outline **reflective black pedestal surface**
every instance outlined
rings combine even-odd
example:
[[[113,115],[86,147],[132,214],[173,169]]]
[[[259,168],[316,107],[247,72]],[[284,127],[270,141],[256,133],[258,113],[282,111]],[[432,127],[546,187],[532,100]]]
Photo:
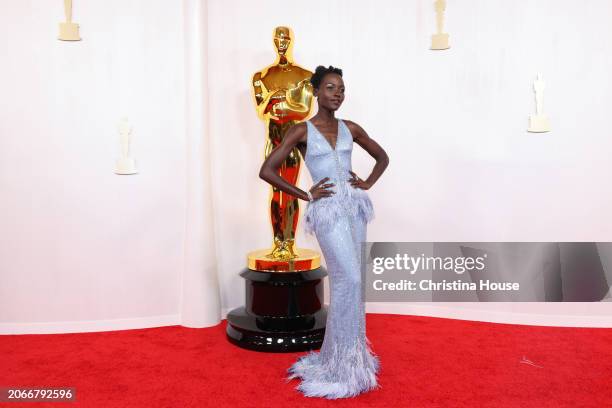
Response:
[[[311,350],[320,348],[324,338],[327,310],[323,303],[323,279],[328,274],[322,266],[311,271],[295,272],[265,272],[246,269],[239,275],[245,278],[246,292],[246,305],[228,312],[226,333],[229,341],[243,348],[259,351],[276,352],[290,352]]]

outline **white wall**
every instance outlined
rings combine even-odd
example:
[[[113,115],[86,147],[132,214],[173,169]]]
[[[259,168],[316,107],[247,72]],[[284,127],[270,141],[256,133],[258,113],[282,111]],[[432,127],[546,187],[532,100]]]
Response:
[[[75,0],[74,21],[80,24],[83,41],[76,43],[57,41],[58,23],[64,20],[63,2],[23,1],[3,5],[0,20],[2,41],[0,133],[0,323],[66,322],[67,329],[81,322],[140,318],[152,325],[176,321],[180,297],[180,274],[183,269],[186,207],[183,12],[180,3],[162,1],[114,0],[89,2]],[[132,176],[118,176],[113,173],[114,161],[119,153],[118,120],[127,115],[133,127],[133,151],[141,174]],[[125,323],[120,320],[110,325],[117,328]]]
[[[255,114],[249,91],[251,75],[273,61],[272,28],[287,24],[295,30],[295,62],[312,70],[319,64],[343,67],[347,97],[337,116],[357,121],[390,153],[391,165],[371,192],[377,216],[369,228],[370,241],[612,241],[612,185],[608,182],[611,166],[608,157],[611,149],[609,107],[612,103],[612,87],[608,74],[612,69],[612,51],[603,39],[612,37],[612,3],[601,0],[575,1],[544,0],[512,2],[500,0],[449,0],[447,10],[447,30],[451,36],[451,50],[434,52],[428,49],[435,22],[431,0],[395,1],[312,1],[307,4],[271,1],[229,3],[210,0],[210,66],[211,134],[214,154],[213,173],[223,306],[227,309],[243,304],[243,280],[236,274],[245,264],[243,253],[269,245],[271,230],[267,217],[268,186],[256,177],[263,157],[264,129]],[[553,132],[545,134],[526,133],[528,115],[535,109],[532,81],[540,71],[548,84],[543,108],[550,116]],[[356,147],[353,166],[366,177],[373,162]],[[533,304],[534,313],[556,313],[555,305]],[[427,305],[431,307],[472,307],[477,311],[487,311],[489,304],[459,305]],[[405,307],[391,304],[383,308],[372,304],[369,310],[395,312]],[[316,240],[298,234],[299,245],[316,248]],[[612,315],[609,303],[585,305]],[[302,169],[301,187],[311,186],[307,170]],[[506,310],[511,313],[517,306],[506,303]],[[424,304],[410,310],[419,314]]]
[[[74,20],[81,25],[82,43],[58,42],[56,25],[64,19],[61,3],[29,0],[3,5],[1,16],[0,113],[0,324],[4,331],[84,330],[176,324],[182,322],[186,270],[194,277],[210,262],[202,276],[212,278],[191,287],[193,293],[218,285],[224,312],[244,303],[244,280],[238,276],[248,251],[269,246],[272,232],[267,217],[269,187],[256,177],[263,157],[264,128],[255,113],[249,89],[251,74],[273,62],[272,29],[279,24],[294,28],[296,62],[308,68],[332,64],[344,69],[348,96],[337,116],[358,122],[390,153],[391,166],[370,193],[378,214],[367,235],[370,241],[611,241],[612,235],[610,165],[607,159],[612,143],[607,133],[610,123],[612,52],[604,40],[612,37],[611,4],[604,0],[570,1],[449,0],[446,22],[453,48],[438,53],[427,49],[435,25],[431,0],[361,2],[313,0],[307,4],[262,0],[257,2],[208,0],[208,17],[201,20],[208,51],[198,55],[188,37],[189,13],[206,1],[123,0],[75,2]],[[412,305],[369,305],[369,311],[427,314],[461,317],[491,319],[490,304]],[[530,321],[529,314],[552,314],[561,325],[573,310],[582,317],[612,315],[609,301],[577,307],[537,304],[526,310],[510,303],[496,306],[495,313],[524,313],[518,321]],[[126,114],[134,127],[133,151],[141,174],[119,177],[111,172],[118,153],[117,121]],[[544,108],[551,118],[553,133],[527,134],[527,118],[534,108],[531,80],[542,71],[548,84]],[[206,62],[198,87],[208,85],[206,94],[192,97],[194,70],[189,54]],[[353,167],[365,177],[373,162],[356,146]],[[305,237],[300,229],[299,246],[318,248],[314,237]],[[193,124],[200,105],[209,122]],[[300,185],[310,187],[310,178],[304,167]],[[206,291],[213,305],[217,295]]]

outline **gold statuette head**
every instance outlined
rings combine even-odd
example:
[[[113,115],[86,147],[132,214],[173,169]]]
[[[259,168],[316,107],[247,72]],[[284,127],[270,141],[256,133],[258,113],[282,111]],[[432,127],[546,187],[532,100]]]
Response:
[[[279,56],[289,56],[289,50],[291,46],[292,35],[290,27],[280,26],[275,28],[274,33],[273,41]]]

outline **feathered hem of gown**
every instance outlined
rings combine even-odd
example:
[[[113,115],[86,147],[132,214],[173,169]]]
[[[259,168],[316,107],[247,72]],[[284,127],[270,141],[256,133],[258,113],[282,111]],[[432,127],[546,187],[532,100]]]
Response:
[[[338,194],[330,197],[324,197],[308,203],[304,217],[304,228],[306,233],[312,235],[317,232],[327,232],[336,223],[339,217],[347,214],[354,219],[361,219],[368,224],[374,217],[374,212],[372,203],[365,190],[350,187],[346,191],[342,191]]]
[[[321,362],[320,352],[311,351],[297,360],[287,371],[286,381],[296,378],[302,378],[301,383],[295,388],[307,397],[323,397],[329,399],[347,398],[356,396],[364,392],[380,388],[377,376],[380,366],[380,361],[378,356],[372,352],[368,338],[363,345],[356,343],[350,346],[334,344],[333,357],[329,361]]]

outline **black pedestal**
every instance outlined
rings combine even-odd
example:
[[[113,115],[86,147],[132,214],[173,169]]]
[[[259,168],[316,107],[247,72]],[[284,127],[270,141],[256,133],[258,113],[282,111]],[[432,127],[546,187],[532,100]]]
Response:
[[[298,272],[268,272],[256,271],[246,268],[240,275],[246,279],[246,305],[233,310],[227,314],[228,323],[226,330],[228,340],[234,344],[246,349],[271,352],[290,352],[311,350],[320,348],[324,338],[327,310],[323,303],[323,278],[328,275],[323,266],[310,271]]]

